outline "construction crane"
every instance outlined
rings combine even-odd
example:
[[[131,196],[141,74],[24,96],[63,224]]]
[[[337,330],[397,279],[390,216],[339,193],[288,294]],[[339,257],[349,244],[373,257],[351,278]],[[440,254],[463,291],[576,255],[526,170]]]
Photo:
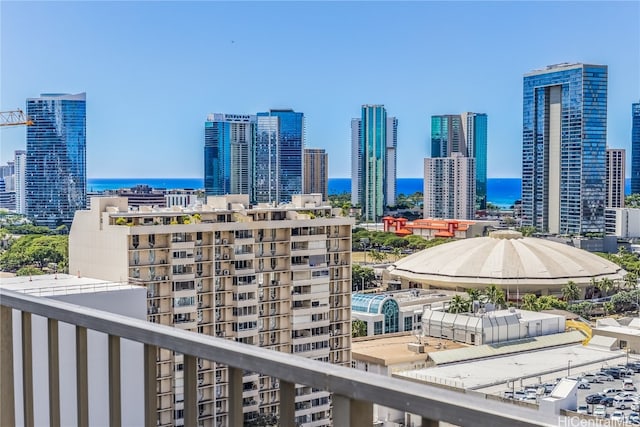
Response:
[[[29,126],[33,125],[33,120],[28,116],[20,109],[17,109],[12,111],[0,112],[0,126],[13,126],[24,125]]]

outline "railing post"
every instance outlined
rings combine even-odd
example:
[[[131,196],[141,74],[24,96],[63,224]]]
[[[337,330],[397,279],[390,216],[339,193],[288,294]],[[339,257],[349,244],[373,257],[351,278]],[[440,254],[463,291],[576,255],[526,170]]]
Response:
[[[196,426],[197,424],[198,413],[197,392],[197,361],[195,356],[183,354],[184,362],[183,374],[184,378],[183,384],[184,400],[184,426]]]
[[[229,416],[229,427],[242,427],[244,423],[243,408],[243,399],[242,395],[243,389],[243,385],[242,381],[243,375],[243,370],[238,368],[228,367],[228,386],[229,394],[228,398]]]
[[[32,354],[32,332],[31,313],[23,311],[21,314],[22,326],[22,359],[23,393],[23,401],[24,423],[25,427],[30,427],[34,426],[33,397],[33,377]]]
[[[118,336],[110,335],[108,337],[109,380],[109,423],[110,427],[120,427],[122,423],[121,402],[121,378],[120,355],[120,339]]]
[[[12,309],[4,306],[0,306],[0,402],[0,425],[5,426],[15,426],[14,372],[13,359],[13,338]]]
[[[60,397],[59,374],[59,338],[58,321],[54,319],[48,319],[48,353],[49,359],[48,363],[49,379],[49,411],[50,427],[60,427]]]
[[[280,380],[280,386],[279,388],[280,392],[279,415],[279,426],[284,427],[295,427],[295,384],[290,382]]]
[[[373,404],[370,402],[352,399],[341,395],[334,394],[332,398],[333,408],[333,426],[370,427],[373,423]]]
[[[87,329],[84,327],[76,326],[76,377],[77,423],[79,427],[83,427],[89,425],[88,408],[88,379],[87,356]]]
[[[158,404],[157,399],[157,359],[159,351],[157,346],[146,344],[144,346],[144,399],[145,427],[153,427],[157,426],[157,409]]]

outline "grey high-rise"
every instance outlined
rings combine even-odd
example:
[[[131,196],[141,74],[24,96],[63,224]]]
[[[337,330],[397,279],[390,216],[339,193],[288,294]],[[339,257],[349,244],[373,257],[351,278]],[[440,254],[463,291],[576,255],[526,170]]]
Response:
[[[27,114],[33,119],[33,125],[27,128],[27,149],[25,183],[25,212],[36,224],[54,228],[61,225],[70,227],[75,211],[86,208],[86,93],[78,94],[43,94],[38,98],[27,99]]]
[[[535,226],[538,231],[562,234],[604,233],[606,128],[607,120],[607,66],[583,64],[557,64],[525,74],[523,85],[523,129],[522,192],[523,226]]]
[[[631,193],[636,194],[640,194],[640,102],[632,104],[632,122],[631,163]]]

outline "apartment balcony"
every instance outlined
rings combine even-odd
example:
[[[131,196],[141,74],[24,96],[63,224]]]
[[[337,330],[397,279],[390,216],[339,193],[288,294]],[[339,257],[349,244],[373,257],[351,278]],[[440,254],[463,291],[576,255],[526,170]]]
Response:
[[[78,425],[88,425],[91,394],[88,387],[87,350],[87,330],[99,331],[108,335],[108,420],[103,420],[110,426],[122,426],[121,385],[127,380],[122,378],[120,366],[122,338],[144,345],[144,418],[146,427],[157,426],[159,413],[156,386],[157,348],[178,352],[184,355],[184,425],[198,426],[198,361],[214,361],[228,366],[228,426],[243,426],[243,372],[250,371],[277,378],[280,392],[279,426],[295,427],[296,383],[331,392],[332,422],[334,426],[370,427],[373,423],[373,403],[422,416],[422,426],[437,426],[439,421],[464,426],[558,426],[558,415],[544,413],[533,408],[497,401],[475,393],[466,393],[369,373],[214,337],[197,334],[166,326],[49,299],[36,297],[0,289],[0,332],[2,361],[0,368],[0,426],[16,425],[15,407],[23,408],[24,425],[34,425],[34,394],[34,375],[31,319],[34,314],[48,319],[48,411],[51,425],[60,425],[61,397],[59,378],[58,322],[75,325],[76,404]],[[21,342],[14,342],[12,309],[21,314]],[[22,370],[14,370],[14,346],[21,346]],[[15,381],[22,384],[22,393],[16,394],[14,386],[14,374],[22,376]]]

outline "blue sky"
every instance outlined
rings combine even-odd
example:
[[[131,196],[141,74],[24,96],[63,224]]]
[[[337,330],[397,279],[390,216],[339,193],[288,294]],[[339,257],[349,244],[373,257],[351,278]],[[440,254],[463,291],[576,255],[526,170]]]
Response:
[[[42,93],[87,92],[87,172],[89,177],[203,177],[203,139],[205,115],[212,112],[248,114],[286,106],[305,113],[307,124],[307,146],[327,149],[331,177],[350,177],[350,118],[359,116],[362,103],[385,104],[389,115],[398,117],[398,177],[422,177],[424,157],[429,156],[430,115],[475,111],[489,114],[488,176],[492,177],[519,177],[521,173],[522,75],[529,71],[559,62],[583,62],[609,65],[608,146],[625,149],[630,156],[631,103],[640,100],[640,2],[454,2],[309,2],[92,2],[16,2],[0,1],[0,109],[25,108],[25,99]],[[12,160],[14,149],[25,149],[25,128],[17,127],[1,130],[0,165]]]

